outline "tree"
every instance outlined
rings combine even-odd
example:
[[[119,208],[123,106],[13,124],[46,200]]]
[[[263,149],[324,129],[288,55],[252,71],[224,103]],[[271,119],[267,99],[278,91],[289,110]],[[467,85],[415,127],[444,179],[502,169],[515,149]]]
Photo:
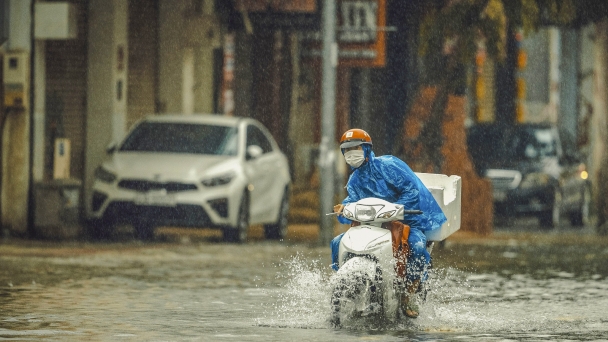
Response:
[[[489,57],[501,63],[506,63],[508,41],[520,29],[526,34],[546,25],[569,26],[579,26],[592,21],[604,20],[608,14],[608,1],[602,0],[430,0],[419,3],[423,8],[419,28],[419,50],[424,76],[420,81],[419,93],[406,118],[403,151],[408,162],[420,171],[464,174],[463,186],[467,187],[467,181],[475,185],[463,191],[463,197],[469,193],[470,198],[463,198],[463,205],[476,216],[468,218],[463,214],[463,228],[483,233],[488,233],[492,213],[487,214],[487,200],[491,198],[491,187],[481,181],[473,174],[465,143],[464,120],[458,119],[456,125],[450,114],[456,112],[464,113],[464,102],[455,100],[463,96],[467,85],[467,67],[471,64],[480,48],[484,48]],[[450,153],[460,153],[455,162]],[[603,193],[608,192],[608,182],[604,182],[606,188]],[[608,213],[608,203],[602,212]],[[608,153],[604,161],[608,166]],[[514,112],[511,119],[515,122]],[[478,215],[484,211],[486,215]],[[604,220],[608,221],[608,214]]]

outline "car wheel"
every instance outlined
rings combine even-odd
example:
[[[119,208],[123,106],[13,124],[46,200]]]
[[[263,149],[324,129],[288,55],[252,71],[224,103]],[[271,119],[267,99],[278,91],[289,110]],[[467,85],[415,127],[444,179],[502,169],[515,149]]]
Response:
[[[562,196],[559,190],[555,190],[553,202],[551,210],[545,211],[540,214],[539,219],[541,227],[546,228],[554,228],[559,226],[561,214]]]
[[[571,213],[570,218],[571,225],[579,227],[586,225],[589,221],[589,216],[591,197],[591,193],[589,187],[584,187],[582,195],[582,199],[578,211]]]
[[[134,223],[133,222],[133,227],[135,235],[136,235],[137,239],[144,241],[150,241],[154,239],[154,225],[150,222],[145,220],[141,220]]]
[[[226,227],[223,232],[225,242],[235,242],[240,243],[245,242],[247,238],[247,234],[249,226],[249,199],[247,194],[245,193],[242,198],[239,208],[237,223],[237,227]]]
[[[288,225],[289,201],[289,194],[288,189],[285,189],[280,205],[279,214],[276,223],[270,224],[264,226],[265,236],[268,239],[272,239],[277,240],[285,238],[287,233]]]
[[[107,240],[111,238],[114,234],[114,225],[107,220],[103,219],[92,219],[87,222],[86,227],[86,237],[90,240],[96,241],[101,240]]]

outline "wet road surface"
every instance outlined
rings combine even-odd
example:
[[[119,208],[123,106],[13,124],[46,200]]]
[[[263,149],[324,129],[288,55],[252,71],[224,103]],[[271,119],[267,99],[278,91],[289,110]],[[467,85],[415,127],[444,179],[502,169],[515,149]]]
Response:
[[[218,232],[163,229],[157,232],[157,241],[149,243],[134,242],[128,232],[112,241],[96,243],[5,240],[0,243],[0,340],[205,341],[433,341],[452,340],[503,341],[608,340],[608,238],[595,236],[591,228],[560,227],[551,231],[540,231],[532,222],[522,221],[511,227],[497,227],[491,237],[484,238],[458,233],[433,251],[435,269],[430,280],[431,290],[418,319],[386,324],[362,321],[353,322],[343,329],[333,329],[328,325],[331,270],[329,248],[315,246],[315,226],[292,226],[285,242],[264,242],[260,228],[252,227],[248,243],[240,245],[222,243]]]

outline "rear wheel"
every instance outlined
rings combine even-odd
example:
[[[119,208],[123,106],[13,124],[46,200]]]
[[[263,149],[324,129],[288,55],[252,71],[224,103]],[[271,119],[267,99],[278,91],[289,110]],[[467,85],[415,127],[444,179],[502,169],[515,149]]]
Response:
[[[88,239],[96,241],[101,240],[107,240],[111,238],[114,234],[114,225],[110,221],[103,219],[92,219],[87,222],[86,227],[86,236]]]
[[[270,239],[277,240],[284,239],[287,233],[288,225],[289,199],[289,195],[288,190],[286,188],[281,201],[278,218],[276,223],[270,224],[264,226],[265,234],[265,238]]]
[[[146,220],[141,220],[134,223],[133,222],[133,227],[135,234],[137,238],[143,241],[150,241],[154,239],[154,225],[150,222]]]
[[[249,200],[248,195],[244,192],[239,209],[236,227],[228,227],[223,230],[224,241],[229,242],[235,242],[240,243],[245,242],[247,238],[247,234],[249,226]]]

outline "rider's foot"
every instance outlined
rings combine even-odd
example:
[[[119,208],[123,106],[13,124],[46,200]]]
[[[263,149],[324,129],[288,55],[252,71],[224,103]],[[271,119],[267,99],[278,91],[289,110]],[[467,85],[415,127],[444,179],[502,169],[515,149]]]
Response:
[[[412,318],[417,318],[419,315],[419,311],[418,306],[412,303],[408,303],[404,312],[407,317]]]
[[[410,318],[417,318],[419,315],[419,309],[417,305],[412,302],[410,302],[410,297],[406,295],[406,296],[403,297],[401,305],[401,310],[405,316],[409,317]]]
[[[402,298],[401,308],[403,313],[410,318],[417,318],[419,315],[419,309],[417,305],[411,300],[417,291],[420,285],[420,279],[413,281],[414,282],[407,287],[407,292]]]

